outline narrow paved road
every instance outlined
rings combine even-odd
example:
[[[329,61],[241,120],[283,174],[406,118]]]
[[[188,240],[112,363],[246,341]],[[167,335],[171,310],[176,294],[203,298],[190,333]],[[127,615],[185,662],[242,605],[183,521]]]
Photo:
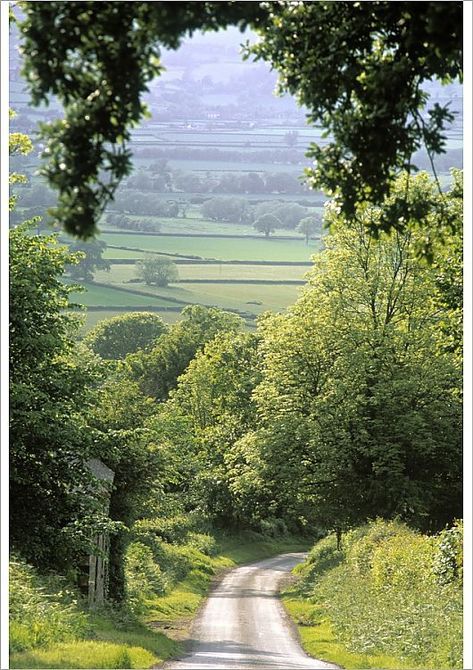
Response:
[[[336,668],[337,666],[307,657],[298,643],[277,596],[279,586],[289,571],[305,557],[301,553],[290,553],[235,569],[228,573],[211,594],[193,628],[190,650],[185,658],[164,665],[167,670],[298,670],[310,670]]]

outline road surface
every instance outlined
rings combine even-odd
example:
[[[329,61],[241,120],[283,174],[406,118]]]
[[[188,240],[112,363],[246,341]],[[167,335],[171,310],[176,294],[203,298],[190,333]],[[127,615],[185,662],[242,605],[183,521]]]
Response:
[[[303,553],[289,553],[230,571],[212,592],[193,627],[188,655],[180,660],[173,661],[165,665],[166,670],[297,670],[309,670],[338,668],[332,664],[308,657],[301,648],[277,596],[279,586],[289,571],[305,557]]]

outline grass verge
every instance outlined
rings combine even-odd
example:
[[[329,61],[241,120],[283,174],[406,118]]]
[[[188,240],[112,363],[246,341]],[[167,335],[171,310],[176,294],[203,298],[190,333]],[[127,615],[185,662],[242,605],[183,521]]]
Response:
[[[315,605],[302,596],[297,587],[293,587],[284,591],[282,595],[282,601],[285,609],[296,625],[302,647],[311,657],[330,662],[348,670],[368,670],[372,669],[403,670],[412,668],[412,664],[408,664],[397,658],[385,655],[373,655],[350,652],[343,643],[338,640],[330,620],[321,606]]]
[[[424,535],[400,522],[378,519],[346,533],[340,546],[335,535],[329,535],[316,543],[309,553],[307,561],[295,569],[300,578],[283,597],[286,609],[298,626],[303,646],[311,655],[331,661],[348,669],[363,668],[427,670],[438,668],[458,669],[462,667],[462,589],[463,559],[462,548],[463,526],[460,520],[436,535]]]
[[[216,577],[223,571],[244,563],[248,563],[284,552],[305,550],[309,545],[295,538],[270,539],[255,533],[243,533],[238,536],[221,536],[217,538],[219,550],[217,555],[210,557],[200,553],[195,567],[165,595],[154,598],[147,602],[146,614],[141,621],[119,617],[116,612],[106,610],[88,614],[88,625],[85,638],[62,641],[28,649],[11,654],[10,668],[46,669],[67,668],[85,669],[90,668],[117,668],[144,669],[159,664],[172,657],[179,656],[183,649],[182,641],[186,636],[190,625]]]

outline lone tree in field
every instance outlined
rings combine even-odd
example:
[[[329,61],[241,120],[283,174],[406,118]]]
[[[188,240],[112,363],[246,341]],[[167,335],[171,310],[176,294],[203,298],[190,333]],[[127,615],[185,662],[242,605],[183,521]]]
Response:
[[[176,264],[169,258],[161,256],[147,256],[141,261],[136,263],[138,276],[148,285],[154,285],[165,287],[170,283],[178,280],[178,272]]]
[[[297,231],[305,236],[306,244],[307,246],[309,242],[309,239],[317,230],[319,226],[319,222],[316,217],[310,216],[302,219],[299,223],[296,229]]]
[[[266,238],[269,238],[269,235],[274,232],[276,228],[282,227],[282,222],[275,216],[269,213],[261,216],[257,218],[253,225],[256,230],[260,232],[264,233]]]

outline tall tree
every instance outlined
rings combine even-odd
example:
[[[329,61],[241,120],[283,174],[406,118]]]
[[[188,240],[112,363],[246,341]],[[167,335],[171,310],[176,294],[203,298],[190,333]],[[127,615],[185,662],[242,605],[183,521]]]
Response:
[[[217,334],[225,332],[236,332],[241,329],[243,322],[240,317],[216,308],[209,308],[198,305],[184,307],[182,313],[183,319],[179,322],[170,326],[169,331],[161,336],[152,350],[148,352],[142,352],[128,356],[125,363],[131,377],[138,382],[143,393],[160,401],[166,400],[170,391],[176,387],[178,378],[185,370],[198,351],[202,349],[206,343],[214,338]]]
[[[11,230],[10,237],[10,534],[12,547],[34,564],[42,568],[66,568],[77,565],[78,551],[85,551],[83,540],[89,538],[90,523],[98,525],[101,521],[92,496],[93,483],[86,463],[93,453],[93,435],[87,431],[83,408],[89,404],[96,375],[94,362],[86,357],[79,359],[73,355],[75,325],[67,312],[69,293],[75,289],[60,282],[67,263],[73,262],[74,258],[65,247],[59,245],[55,236],[33,235],[27,224]]]
[[[255,392],[260,404],[261,425],[256,435],[263,469],[254,474],[269,483],[279,510],[295,518],[306,516],[321,524],[354,523],[378,514],[388,517],[399,516],[421,527],[440,527],[461,512],[461,435],[460,370],[457,357],[445,348],[445,336],[440,327],[449,313],[440,309],[436,296],[436,270],[416,258],[416,232],[409,230],[373,241],[367,229],[372,217],[381,217],[381,211],[367,206],[358,211],[358,223],[348,226],[335,207],[328,213],[335,231],[325,239],[326,249],[317,256],[307,289],[288,315],[269,318],[262,326],[263,380]],[[432,221],[442,216],[434,205],[436,196],[459,202],[455,192],[439,196],[425,175],[420,175],[412,186],[412,191],[431,203]],[[406,186],[402,179],[395,187],[402,191]]]
[[[256,230],[260,232],[264,233],[265,237],[269,238],[270,234],[274,232],[277,228],[282,226],[281,222],[275,215],[268,213],[263,215],[256,219],[253,225]]]
[[[187,429],[197,446],[195,463],[198,467],[190,487],[190,495],[196,505],[217,524],[225,528],[251,526],[258,518],[255,495],[244,495],[240,481],[247,466],[247,454],[240,441],[256,419],[256,406],[252,399],[253,391],[260,380],[258,345],[259,336],[249,333],[222,332],[206,344],[205,348],[192,360],[184,374],[179,378],[178,385],[167,404],[168,410],[190,419]]]
[[[156,286],[165,287],[170,283],[178,280],[178,270],[176,265],[171,258],[165,256],[149,255],[136,263],[136,270],[139,278],[144,281],[147,285],[151,285],[155,284]]]
[[[109,261],[103,258],[103,253],[107,246],[105,242],[95,239],[89,241],[73,240],[69,247],[71,252],[80,252],[80,256],[77,256],[78,261],[68,267],[68,273],[74,280],[82,282],[92,281],[94,278],[94,273],[98,270],[110,271],[110,265]]]
[[[129,354],[137,351],[150,349],[158,338],[166,331],[167,327],[159,315],[149,312],[135,312],[118,315],[109,319],[102,320],[88,332],[83,341],[95,353],[104,359],[112,360],[123,359]]]
[[[296,230],[305,236],[306,241],[306,245],[308,245],[310,237],[320,228],[320,224],[314,216],[302,218],[297,227]]]

